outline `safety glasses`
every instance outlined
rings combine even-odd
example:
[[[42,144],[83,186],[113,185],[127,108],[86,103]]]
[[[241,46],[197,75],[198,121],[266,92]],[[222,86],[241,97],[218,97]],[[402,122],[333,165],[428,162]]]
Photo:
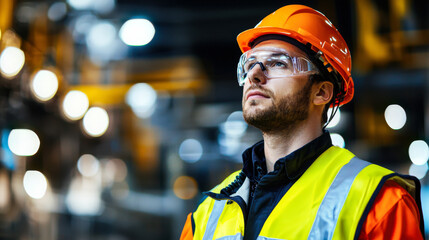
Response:
[[[318,71],[311,61],[302,56],[290,56],[284,49],[278,48],[267,47],[263,48],[252,49],[242,54],[239,61],[237,71],[238,82],[240,86],[243,86],[248,76],[249,71],[258,66],[259,66],[267,78],[280,78],[311,73],[317,73]]]

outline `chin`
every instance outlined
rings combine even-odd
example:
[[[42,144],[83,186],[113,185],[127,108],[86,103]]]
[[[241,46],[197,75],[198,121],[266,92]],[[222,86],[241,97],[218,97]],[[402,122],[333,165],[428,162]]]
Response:
[[[262,106],[254,105],[249,105],[244,108],[243,109],[243,115],[244,117],[247,116],[250,118],[259,118],[259,116],[263,116],[265,114],[266,110]]]

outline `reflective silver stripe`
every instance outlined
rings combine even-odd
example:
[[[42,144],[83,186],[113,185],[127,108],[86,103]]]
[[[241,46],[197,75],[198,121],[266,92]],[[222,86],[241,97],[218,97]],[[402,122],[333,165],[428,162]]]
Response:
[[[242,237],[241,233],[237,233],[236,235],[230,236],[226,236],[216,239],[217,240],[241,240],[243,239],[243,235]]]
[[[203,238],[203,240],[212,240],[214,236],[215,230],[217,226],[218,221],[225,205],[226,204],[226,200],[215,200],[215,201],[211,214],[207,223],[206,229]]]
[[[320,206],[311,230],[308,239],[332,239],[339,215],[350,190],[352,183],[361,170],[371,164],[356,157],[354,157],[345,165],[341,168],[328,190]]]

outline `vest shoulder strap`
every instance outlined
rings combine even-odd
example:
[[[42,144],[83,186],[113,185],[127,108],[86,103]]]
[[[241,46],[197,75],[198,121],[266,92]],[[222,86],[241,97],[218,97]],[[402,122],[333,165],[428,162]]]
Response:
[[[242,170],[237,170],[239,171],[234,172],[231,174],[226,178],[219,184],[211,190],[209,191],[217,194],[219,194],[222,189],[226,187],[231,183],[234,181],[241,171]]]
[[[230,217],[239,219],[239,222],[242,222],[243,226],[244,226],[243,214],[239,214],[241,211],[240,207],[236,204],[227,205],[228,201],[225,199],[221,199],[217,200],[211,197],[206,197],[199,205],[197,209],[193,214],[194,219],[195,223],[195,230],[194,239],[201,239],[206,240],[218,238],[217,235],[225,234],[228,236],[233,236],[239,232],[236,229],[238,226],[233,225],[229,226],[224,218],[230,219]],[[241,170],[240,170],[233,173],[227,177],[224,181],[212,189],[209,194],[213,193],[218,195],[222,189],[226,187],[235,180],[238,175],[240,174]],[[228,210],[227,213],[223,213],[226,206],[228,206],[228,209],[235,209],[232,211]],[[221,228],[220,233],[217,233],[217,229]]]

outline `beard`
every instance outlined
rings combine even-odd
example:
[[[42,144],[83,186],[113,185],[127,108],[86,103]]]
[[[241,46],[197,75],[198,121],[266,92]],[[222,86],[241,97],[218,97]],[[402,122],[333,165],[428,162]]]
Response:
[[[268,94],[272,100],[272,104],[268,108],[262,109],[256,109],[256,111],[246,111],[243,100],[243,116],[245,121],[249,124],[259,129],[264,133],[268,133],[278,131],[290,130],[297,126],[301,122],[308,118],[310,97],[312,84],[312,81],[307,81],[306,85],[299,91],[294,94],[277,98],[274,97],[273,93],[266,89],[255,86],[250,87],[249,90],[254,89],[260,90]],[[250,100],[250,107],[258,105],[257,100]]]

